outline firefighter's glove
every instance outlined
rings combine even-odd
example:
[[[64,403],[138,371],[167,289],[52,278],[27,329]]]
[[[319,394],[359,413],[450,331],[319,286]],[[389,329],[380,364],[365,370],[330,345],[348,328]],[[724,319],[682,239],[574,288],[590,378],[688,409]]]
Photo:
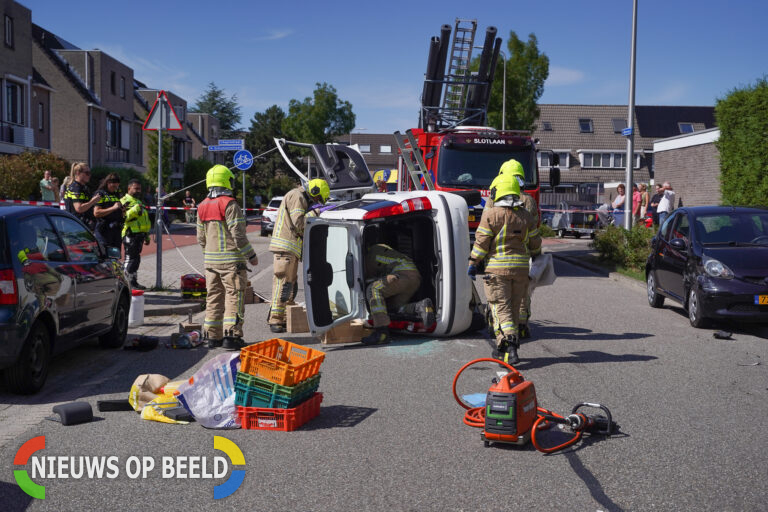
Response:
[[[472,264],[471,263],[468,267],[467,272],[468,276],[473,280],[477,279],[476,278],[477,273],[477,269],[476,265]]]
[[[255,255],[249,259],[249,264],[254,267],[256,267],[258,264],[258,259],[256,255]]]

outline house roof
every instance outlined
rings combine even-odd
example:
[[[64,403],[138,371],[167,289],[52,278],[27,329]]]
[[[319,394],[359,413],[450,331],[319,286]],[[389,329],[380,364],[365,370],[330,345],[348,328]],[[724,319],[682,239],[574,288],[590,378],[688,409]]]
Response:
[[[101,102],[98,97],[89,90],[83,82],[80,77],[72,68],[67,61],[58,54],[57,50],[81,50],[69,42],[33,23],[32,26],[32,33],[33,39],[54,64],[63,74],[85,101],[101,106]]]
[[[700,106],[635,106],[635,114],[638,128],[644,136],[656,139],[680,135],[679,123],[692,123],[697,131],[716,127],[714,112],[714,107]]]

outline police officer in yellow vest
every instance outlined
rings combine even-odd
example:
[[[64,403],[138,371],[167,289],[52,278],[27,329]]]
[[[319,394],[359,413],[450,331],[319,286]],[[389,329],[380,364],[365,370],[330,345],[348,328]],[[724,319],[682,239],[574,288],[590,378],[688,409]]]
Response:
[[[298,186],[286,194],[279,208],[269,249],[273,254],[273,279],[272,300],[268,320],[271,331],[275,333],[286,332],[286,304],[291,303],[295,297],[297,285],[298,262],[301,261],[305,219],[311,205],[316,203],[325,204],[330,196],[330,187],[324,179],[313,179],[302,186]]]
[[[388,310],[419,319],[426,329],[436,321],[433,303],[429,298],[413,303],[408,303],[421,286],[421,276],[414,262],[403,254],[384,244],[374,244],[366,251],[365,274],[366,282],[373,280],[365,290],[373,322],[374,332],[361,340],[362,344],[371,345],[389,343],[389,328],[390,320]]]
[[[541,238],[538,231],[536,219],[525,209],[520,197],[520,185],[515,178],[498,182],[492,191],[494,205],[484,209],[476,234],[475,243],[470,256],[468,273],[474,280],[479,262],[487,258],[485,285],[485,292],[491,314],[497,349],[493,352],[495,357],[514,364],[519,362],[517,351],[519,344],[518,329],[520,310],[527,293],[529,281],[529,257],[537,257],[541,249]]]
[[[139,179],[131,179],[128,183],[126,195],[120,199],[125,211],[125,220],[122,231],[123,242],[125,250],[125,273],[131,287],[135,289],[146,289],[137,282],[137,273],[141,259],[140,255],[144,245],[149,243],[148,235],[151,225],[148,214],[140,198],[142,189]]]
[[[208,348],[223,346],[227,349],[235,350],[243,347],[244,294],[247,287],[246,260],[255,267],[258,263],[258,259],[246,236],[246,221],[233,196],[234,174],[224,165],[215,165],[206,174],[206,185],[209,191],[207,197],[198,205],[197,232],[197,240],[203,249],[207,291],[206,312],[204,323],[204,336],[208,341]]]
[[[490,189],[495,188],[498,183],[511,177],[515,177],[520,185],[521,189],[520,195],[520,199],[523,203],[525,208],[538,222],[539,216],[538,206],[534,198],[525,192],[522,188],[525,184],[525,173],[522,165],[516,159],[511,159],[502,164],[498,175],[491,184]],[[530,317],[531,299],[531,294],[529,289],[520,311],[520,323],[518,326],[518,335],[520,339],[525,339],[530,337],[530,329],[528,323]],[[485,208],[492,207],[494,203],[493,199],[489,197],[485,204]]]

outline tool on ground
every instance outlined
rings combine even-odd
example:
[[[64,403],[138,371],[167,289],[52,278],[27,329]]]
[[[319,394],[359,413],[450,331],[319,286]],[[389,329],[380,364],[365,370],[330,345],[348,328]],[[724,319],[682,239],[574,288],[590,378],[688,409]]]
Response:
[[[148,351],[155,349],[159,343],[159,337],[153,336],[139,335],[141,336],[134,337],[126,343],[123,348],[125,350]]]
[[[613,420],[608,408],[600,404],[584,402],[577,404],[566,418],[538,405],[534,383],[526,380],[519,371],[505,362],[489,358],[480,358],[465,364],[454,377],[452,389],[454,397],[461,407],[467,409],[463,420],[466,425],[483,429],[481,436],[487,448],[493,443],[524,445],[530,440],[536,449],[544,453],[552,453],[572,445],[579,441],[584,433],[609,436],[617,432],[619,427]],[[498,364],[510,371],[506,375],[493,379],[493,383],[487,392],[485,405],[480,407],[471,407],[458,396],[456,389],[457,382],[460,376],[467,368],[481,362],[489,362]],[[557,423],[571,430],[573,436],[563,443],[552,447],[544,447],[536,438],[536,432],[550,428]],[[594,408],[602,410],[606,415],[588,415],[579,411],[583,408]]]
[[[60,417],[47,417],[48,420],[59,422],[63,425],[67,426],[90,422],[93,420],[93,412],[90,403],[81,401],[64,404],[60,404],[53,407],[52,412]]]
[[[97,410],[100,412],[107,412],[130,411],[134,411],[133,407],[128,400],[124,399],[113,399],[109,400],[97,400]]]
[[[199,274],[186,274],[181,276],[181,289],[182,297],[186,299],[205,299],[207,295],[206,280],[204,276]]]

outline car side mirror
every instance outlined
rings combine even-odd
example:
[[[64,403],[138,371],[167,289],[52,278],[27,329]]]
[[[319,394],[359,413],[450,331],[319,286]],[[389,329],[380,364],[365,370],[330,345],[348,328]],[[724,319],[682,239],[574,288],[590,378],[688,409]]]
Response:
[[[557,187],[560,183],[560,171],[559,167],[551,167],[549,175],[549,184],[550,188]],[[558,158],[556,154],[554,158]]]
[[[679,251],[686,251],[687,249],[687,244],[685,240],[680,238],[676,238],[670,241],[670,246],[675,249]]]
[[[113,259],[119,260],[121,257],[121,251],[119,248],[112,246],[108,246],[106,249],[107,257]]]

